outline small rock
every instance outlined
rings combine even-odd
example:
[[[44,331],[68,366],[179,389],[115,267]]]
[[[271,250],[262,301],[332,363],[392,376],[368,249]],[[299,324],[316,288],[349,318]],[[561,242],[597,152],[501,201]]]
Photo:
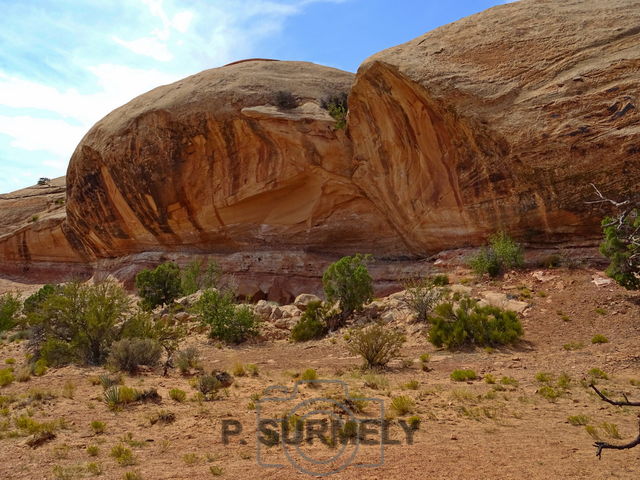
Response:
[[[609,285],[613,283],[613,281],[611,278],[607,278],[598,276],[593,276],[592,283],[593,283],[598,287],[605,286]]]

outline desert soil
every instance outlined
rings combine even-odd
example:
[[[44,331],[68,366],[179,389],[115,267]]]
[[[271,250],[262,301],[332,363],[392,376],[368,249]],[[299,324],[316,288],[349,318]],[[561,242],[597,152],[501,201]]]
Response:
[[[594,270],[550,269],[544,282],[535,279],[530,272],[513,273],[501,281],[465,282],[476,293],[488,290],[512,293],[531,304],[522,317],[525,339],[515,348],[453,352],[434,348],[414,325],[405,325],[410,336],[402,351],[403,359],[394,361],[382,375],[389,385],[368,386],[371,379],[360,370],[361,361],[346,350],[343,330],[321,340],[295,344],[284,340],[255,342],[232,348],[215,344],[196,332],[185,343],[201,350],[204,369],[232,369],[237,362],[257,364],[259,375],[236,377],[234,384],[215,401],[195,401],[191,378],[173,370],[164,378],[161,371],[148,371],[134,377],[125,376],[125,383],[136,388],[157,388],[162,398],[161,404],[136,404],[111,412],[102,400],[103,389],[91,380],[109,371],[102,368],[67,367],[47,370],[47,374],[0,388],[0,395],[15,399],[0,412],[0,479],[88,478],[87,464],[96,463],[102,479],[122,479],[127,472],[137,472],[145,479],[213,479],[211,468],[223,478],[310,479],[289,465],[278,469],[263,468],[256,463],[256,411],[250,403],[253,395],[274,384],[294,385],[296,374],[314,367],[322,379],[341,379],[354,391],[384,400],[387,417],[391,420],[390,437],[402,444],[385,446],[383,467],[357,468],[377,459],[377,449],[361,448],[351,466],[331,477],[338,479],[562,479],[639,478],[640,448],[624,451],[605,450],[600,460],[596,459],[593,435],[614,443],[628,442],[638,435],[638,409],[604,404],[587,386],[592,368],[604,371],[609,378],[596,380],[612,397],[640,400],[640,296],[612,284],[596,286],[592,279],[603,274]],[[55,439],[35,449],[25,445],[28,437],[14,425],[14,418],[26,414],[39,421],[66,420],[66,428],[59,430]],[[0,345],[0,364],[13,357],[16,371],[25,362],[26,342],[9,342],[6,338]],[[411,445],[407,445],[398,420],[414,414],[423,419]],[[413,413],[398,417],[390,408],[391,399],[402,394],[415,400]],[[110,456],[111,448],[122,443],[133,451],[135,465],[121,466]],[[226,446],[221,439],[222,421],[236,418],[244,427]],[[539,394],[543,384],[535,378],[540,371],[551,374],[550,385],[562,394],[552,401]],[[469,382],[454,382],[449,376],[454,369],[473,369],[480,378]],[[176,414],[173,424],[152,423],[150,419],[161,410]],[[181,404],[170,399],[167,391],[177,387],[187,392],[187,400]],[[283,459],[281,447],[264,447],[266,460]],[[301,401],[319,396],[318,390],[303,386],[300,390]],[[569,416],[585,415],[591,434],[584,425],[572,426]],[[97,420],[106,423],[106,432],[95,435],[89,424]],[[35,391],[52,393],[53,399],[33,400]],[[571,378],[569,384],[558,388],[557,380],[563,372]],[[591,344],[595,334],[607,336],[609,343]],[[425,371],[418,359],[423,352],[431,355]],[[320,442],[311,447],[318,456],[328,453]],[[86,452],[90,444],[99,447],[95,458]],[[362,416],[375,417],[375,410],[368,405]],[[2,289],[21,288],[18,284],[2,283]],[[406,386],[412,379],[418,382],[415,390]],[[512,377],[516,382],[500,383],[503,377]],[[496,378],[496,384],[487,383],[488,374]],[[450,277],[459,281],[465,272]]]

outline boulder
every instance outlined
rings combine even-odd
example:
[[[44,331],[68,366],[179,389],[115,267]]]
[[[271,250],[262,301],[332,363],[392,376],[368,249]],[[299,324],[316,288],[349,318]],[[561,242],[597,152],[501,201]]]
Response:
[[[296,297],[294,301],[294,305],[300,309],[300,310],[305,311],[309,303],[314,302],[322,302],[321,298],[315,295],[306,293],[302,293]]]

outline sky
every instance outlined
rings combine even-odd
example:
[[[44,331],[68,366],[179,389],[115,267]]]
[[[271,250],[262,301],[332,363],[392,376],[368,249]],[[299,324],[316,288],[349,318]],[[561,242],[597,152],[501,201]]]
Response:
[[[0,175],[0,194],[32,185],[41,177],[54,178],[65,174],[69,159],[77,144],[92,125],[114,109],[148,90],[209,68],[218,67],[237,60],[254,57],[309,61],[355,72],[362,61],[380,50],[406,42],[435,28],[501,3],[506,0],[215,0],[0,0]]]

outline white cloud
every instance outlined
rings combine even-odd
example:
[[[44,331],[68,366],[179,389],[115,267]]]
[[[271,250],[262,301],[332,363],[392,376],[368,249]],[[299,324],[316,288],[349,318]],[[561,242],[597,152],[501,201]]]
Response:
[[[0,70],[0,135],[8,135],[10,151],[0,151],[0,155],[8,159],[24,158],[24,164],[18,172],[7,164],[0,164],[0,188],[23,186],[24,181],[17,183],[23,172],[30,179],[34,170],[51,176],[64,174],[67,162],[81,138],[94,123],[114,109],[139,95],[160,85],[170,83],[200,70],[225,64],[231,61],[256,55],[256,48],[283,29],[287,18],[300,13],[306,5],[319,2],[340,3],[347,0],[208,0],[191,9],[184,7],[188,2],[173,0],[141,0],[137,2],[117,2],[123,18],[132,19],[126,24],[114,20],[112,30],[97,31],[85,23],[82,15],[74,17],[73,5],[69,4],[69,16],[56,19],[45,10],[30,10],[34,15],[33,31],[20,30],[14,34],[26,45],[33,43],[35,49],[26,56],[41,60],[25,60],[30,68],[23,71]],[[40,40],[40,29],[45,25],[58,26],[72,37],[44,46]],[[69,72],[73,69],[64,82],[50,83],[48,74],[52,71]],[[47,62],[49,48],[58,55],[53,65]],[[76,87],[69,79],[79,79],[83,82]],[[69,45],[92,47],[69,50]]]
[[[138,54],[147,56],[159,61],[166,62],[170,61],[174,58],[173,54],[169,51],[168,46],[157,38],[151,37],[145,37],[130,41],[125,41],[114,35],[113,40],[120,45]]]

